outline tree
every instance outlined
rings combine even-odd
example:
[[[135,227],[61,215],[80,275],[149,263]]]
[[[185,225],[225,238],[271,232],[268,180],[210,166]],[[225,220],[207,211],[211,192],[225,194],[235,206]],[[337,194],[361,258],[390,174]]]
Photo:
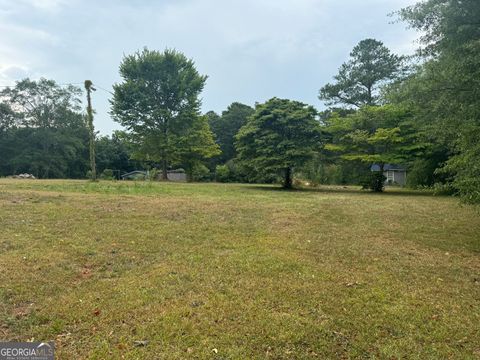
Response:
[[[206,117],[208,121],[210,127],[212,131],[214,131],[213,129],[217,122],[220,121],[220,115],[219,115],[214,111],[209,111],[203,115],[207,116]],[[215,137],[215,132],[214,135]]]
[[[245,163],[255,171],[263,174],[282,173],[283,177],[283,187],[287,189],[292,188],[293,171],[296,166],[300,166],[313,157],[316,151],[321,147],[321,134],[319,122],[316,118],[317,112],[313,107],[300,102],[277,98],[273,98],[263,104],[257,104],[253,115],[249,117],[246,124],[240,130],[236,137],[236,149],[240,160]]]
[[[397,78],[402,71],[403,58],[391,53],[389,49],[381,42],[374,39],[366,39],[361,41],[355,46],[350,54],[350,60],[340,66],[339,73],[333,78],[337,81],[332,84],[329,83],[320,89],[319,96],[319,100],[325,100],[327,105],[342,104],[348,106],[360,107],[364,105],[373,105],[378,104],[379,99],[378,94],[379,86]]]
[[[248,117],[254,113],[254,109],[247,105],[238,102],[234,102],[228,107],[226,111],[223,111],[221,116],[216,116],[210,115],[210,125],[215,137],[217,144],[219,144],[221,150],[221,154],[218,158],[217,163],[223,164],[236,157],[235,144],[234,146],[235,136],[241,127],[245,125]]]
[[[0,104],[0,174],[6,174],[10,173],[9,171],[10,159],[13,154],[11,150],[12,146],[11,139],[12,141],[12,134],[16,126],[18,116],[13,110],[9,104],[2,102]]]
[[[424,63],[419,66],[416,72],[405,81],[390,89],[389,97],[391,101],[410,107],[418,120],[418,128],[435,143],[447,147],[450,155],[444,166],[436,170],[442,172],[451,179],[451,184],[464,200],[472,202],[480,202],[480,144],[478,137],[480,133],[480,48],[480,2],[476,0],[427,0],[399,11],[400,18],[407,22],[414,28],[422,32],[420,55],[424,57]]]
[[[3,134],[13,127],[17,124],[18,116],[8,103],[2,102],[0,102],[0,135]]]
[[[107,169],[110,169],[117,173],[113,174],[117,177],[122,174],[138,169],[140,165],[132,159],[131,161],[132,151],[131,146],[128,140],[128,135],[121,131],[114,131],[111,136],[103,136],[96,139],[96,162],[99,173],[101,173]]]
[[[12,153],[10,160],[11,174],[15,174],[24,172],[32,174],[39,178],[84,178],[88,167],[88,149],[86,145],[88,142],[88,131],[85,126],[85,120],[79,113],[68,120],[65,126],[45,129],[39,128],[20,127],[12,133],[12,137],[10,150]]]
[[[81,109],[80,105],[81,101],[79,97],[81,94],[81,89],[72,85],[64,86],[60,86],[53,80],[49,80],[42,78],[37,81],[33,81],[28,78],[18,82],[14,87],[8,87],[0,93],[0,99],[18,114],[21,118],[22,125],[37,128],[45,128],[54,127],[61,124],[65,119],[66,113],[78,113]]]
[[[208,123],[208,118],[205,116],[196,117],[191,127],[188,131],[186,135],[182,137],[177,145],[179,158],[178,159],[179,165],[184,165],[187,177],[187,181],[192,181],[194,172],[198,167],[202,166],[205,160],[217,155],[221,152],[218,145],[215,142]]]
[[[313,183],[318,184],[351,184],[358,185],[371,171],[360,161],[345,160],[341,157],[341,153],[323,148],[318,154],[301,169],[303,177]],[[343,129],[335,129],[334,124],[339,122],[335,119],[346,117],[357,112],[359,110],[343,108],[332,107],[319,113],[320,121],[323,130],[323,142],[330,145],[341,143],[341,137],[346,133],[341,131]]]
[[[325,129],[330,141],[325,146],[326,150],[340,155],[342,159],[349,161],[359,161],[370,165],[374,163],[379,165],[381,174],[383,174],[384,165],[388,163],[393,164],[405,164],[411,161],[416,157],[424,153],[428,145],[420,141],[416,133],[412,115],[407,109],[397,106],[386,105],[382,106],[365,106],[356,112],[343,117],[339,116],[331,117]],[[375,191],[381,191],[384,187],[374,186]],[[374,182],[378,184],[378,178]]]
[[[19,172],[29,172],[40,178],[59,177],[83,177],[85,173],[85,143],[88,138],[85,120],[80,112],[80,98],[81,90],[73,86],[60,86],[52,80],[42,79],[35,81],[27,79],[20,81],[12,88],[7,88],[0,92],[2,124],[11,124],[5,127],[6,131],[1,137],[2,158],[6,159],[2,166],[3,172],[7,175]]]
[[[165,50],[163,53],[146,49],[125,57],[120,66],[120,74],[123,80],[121,84],[114,85],[114,94],[111,111],[113,118],[130,131],[136,147],[135,157],[140,160],[160,162],[162,167],[162,179],[167,180],[167,168],[178,156],[180,149],[176,144],[182,142],[182,137],[186,136],[189,130],[199,114],[200,101],[199,96],[205,84],[206,76],[199,75],[192,60],[187,59],[183,54],[173,50]]]

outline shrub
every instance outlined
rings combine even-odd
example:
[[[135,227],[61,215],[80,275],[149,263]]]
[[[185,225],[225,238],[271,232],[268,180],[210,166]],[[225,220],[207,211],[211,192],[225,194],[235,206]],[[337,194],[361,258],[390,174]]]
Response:
[[[253,176],[249,176],[249,171],[245,168],[239,163],[234,160],[230,160],[223,165],[218,165],[215,169],[215,180],[219,182],[250,182],[253,180]]]
[[[362,189],[367,189],[371,190],[375,192],[383,192],[385,186],[385,182],[386,178],[381,172],[373,172],[367,176],[361,181]]]
[[[104,169],[104,170],[100,175],[100,179],[105,180],[113,180],[114,178],[114,174],[112,169]]]
[[[148,174],[150,182],[151,181],[155,181],[159,180],[160,172],[157,168],[154,168],[150,170]]]
[[[452,183],[435,183],[433,186],[433,191],[434,195],[456,195],[458,191],[455,188]]]
[[[193,169],[192,172],[192,180],[195,181],[210,181],[211,179],[211,174],[209,169],[203,164],[196,164]]]
[[[449,173],[453,175],[450,179],[452,187],[455,189],[455,194],[460,196],[462,200],[468,203],[475,203],[480,204],[480,143],[478,140],[480,137],[480,126],[469,128],[469,133],[463,141],[458,145],[461,150],[457,155],[451,157],[447,162],[445,167],[439,171]]]
[[[215,169],[215,180],[218,182],[230,182],[232,177],[231,171],[229,167],[226,165],[217,165]]]

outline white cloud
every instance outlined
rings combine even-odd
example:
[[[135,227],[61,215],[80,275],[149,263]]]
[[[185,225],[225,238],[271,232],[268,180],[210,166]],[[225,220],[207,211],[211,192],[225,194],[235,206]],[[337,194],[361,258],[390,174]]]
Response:
[[[6,68],[15,67],[6,72],[7,76],[21,75],[23,70],[31,76],[47,76],[62,82],[77,82],[90,78],[104,88],[119,80],[118,67],[123,54],[128,54],[145,46],[162,51],[165,47],[174,47],[194,59],[200,72],[209,76],[204,93],[204,110],[222,111],[234,100],[251,104],[276,96],[290,97],[321,107],[317,97],[318,89],[335,74],[340,64],[345,61],[352,47],[362,39],[368,37],[378,38],[397,53],[411,53],[415,46],[413,32],[405,30],[405,24],[389,24],[388,13],[416,2],[416,0],[231,0],[151,0],[135,1],[123,0],[85,1],[71,0],[0,0],[0,32],[9,35],[0,37],[0,71],[3,75]],[[98,126],[102,132],[107,132],[115,126],[108,116],[108,93],[98,91],[95,96]]]
[[[21,46],[21,42],[35,42],[40,41],[48,44],[53,45],[58,41],[58,37],[48,32],[34,27],[12,24],[7,22],[7,23],[0,24],[0,32],[5,33],[10,35],[1,42],[3,43],[13,43],[17,46]]]
[[[0,24],[0,32],[10,34],[7,38],[0,42],[0,79],[9,85],[15,81],[30,76],[34,76],[36,72],[33,69],[38,67],[45,62],[45,56],[38,48],[46,49],[50,48],[56,44],[57,38],[46,32],[41,30],[27,27],[8,24]]]
[[[0,66],[0,79],[4,84],[9,85],[13,84],[15,80],[17,80],[25,78],[31,76],[31,74],[28,68],[22,66],[14,65],[2,65],[4,66]]]
[[[18,1],[28,6],[30,6],[40,10],[52,12],[57,12],[64,6],[68,4],[68,0],[20,0]]]

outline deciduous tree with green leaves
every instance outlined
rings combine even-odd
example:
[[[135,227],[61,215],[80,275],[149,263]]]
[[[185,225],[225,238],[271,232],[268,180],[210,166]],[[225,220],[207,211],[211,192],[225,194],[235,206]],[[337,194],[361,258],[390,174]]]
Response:
[[[406,164],[416,157],[421,155],[428,148],[428,144],[420,142],[417,136],[411,113],[406,108],[390,105],[365,107],[354,113],[344,116],[331,116],[325,130],[331,140],[325,146],[325,150],[340,155],[342,159],[350,161],[360,161],[369,165],[375,163],[379,165],[381,174],[386,163],[395,164]],[[377,186],[376,190],[382,191]]]
[[[192,181],[195,169],[202,165],[208,159],[221,153],[220,147],[216,144],[209,126],[208,119],[206,116],[197,116],[194,120],[190,128],[185,136],[181,137],[176,145],[178,158],[178,165],[184,166],[187,177],[187,181]]]
[[[0,130],[0,143],[1,155],[4,161],[0,161],[0,167],[6,176],[20,172],[29,172],[40,178],[63,177],[84,177],[86,170],[84,154],[87,131],[84,117],[80,112],[80,100],[81,90],[73,85],[61,86],[54,81],[42,78],[37,81],[26,79],[17,82],[15,86],[6,88],[0,92],[0,127],[5,129]]]
[[[257,104],[253,115],[249,117],[247,123],[240,130],[236,137],[236,147],[239,159],[250,167],[256,172],[264,174],[281,174],[283,178],[283,187],[287,189],[292,188],[294,167],[301,166],[312,157],[320,149],[322,137],[316,110],[312,107],[300,102],[286,99],[273,98],[262,104]]]
[[[480,101],[480,2],[476,0],[426,0],[399,11],[400,18],[407,22],[414,28],[422,32],[421,42],[423,46],[418,53],[426,60],[410,78],[390,90],[390,100],[409,107],[415,112],[419,129],[427,135],[431,141],[449,148],[450,156],[443,167],[436,170],[448,174],[454,189],[467,201],[480,203]]]
[[[111,113],[115,119],[129,131],[136,146],[135,157],[140,160],[160,163],[162,167],[162,178],[167,181],[167,168],[178,159],[183,150],[177,145],[185,142],[183,138],[189,136],[192,127],[199,115],[200,100],[199,96],[204,86],[207,77],[199,74],[195,67],[194,62],[181,53],[167,48],[164,52],[152,51],[146,49],[125,57],[120,66],[120,72],[123,82],[114,86],[114,96],[112,102]]]
[[[138,169],[141,165],[131,158],[132,151],[127,134],[123,131],[118,130],[113,132],[111,136],[101,136],[96,139],[96,153],[95,151],[97,168],[99,173],[102,173],[104,170],[109,169],[113,170],[117,179],[122,174]]]
[[[254,109],[247,105],[238,102],[234,102],[224,111],[223,111],[221,116],[210,116],[210,125],[215,137],[216,142],[218,143],[222,152],[219,157],[218,162],[223,164],[236,157],[235,145],[234,147],[235,136],[241,127],[246,124],[248,117],[254,113]]]

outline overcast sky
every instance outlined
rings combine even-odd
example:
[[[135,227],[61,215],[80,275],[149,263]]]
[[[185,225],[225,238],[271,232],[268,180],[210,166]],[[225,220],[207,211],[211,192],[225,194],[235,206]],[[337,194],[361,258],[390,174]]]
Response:
[[[146,46],[151,49],[175,48],[194,60],[199,73],[209,75],[203,94],[203,111],[213,110],[220,113],[232,102],[237,101],[252,105],[275,96],[303,101],[322,110],[323,104],[317,99],[318,89],[332,78],[353,47],[362,39],[370,37],[383,41],[393,52],[410,55],[416,47],[416,34],[403,23],[392,23],[395,19],[387,14],[412,4],[417,0],[157,0],[134,1],[118,0],[93,1],[79,0],[0,0],[0,85],[9,85],[27,76],[33,79],[44,77],[51,78],[60,83],[81,83],[90,78],[97,86],[111,91],[112,84],[120,81],[118,67],[122,57]],[[103,135],[121,127],[108,116],[110,93],[99,89],[92,98],[97,112],[95,120],[96,127]]]

